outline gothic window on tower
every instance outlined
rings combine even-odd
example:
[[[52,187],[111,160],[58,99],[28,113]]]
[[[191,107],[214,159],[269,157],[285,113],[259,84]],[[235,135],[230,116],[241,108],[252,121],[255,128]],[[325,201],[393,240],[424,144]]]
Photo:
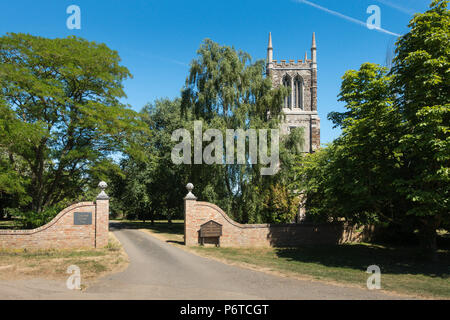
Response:
[[[303,81],[301,77],[297,75],[294,81],[294,107],[297,108],[303,109]]]
[[[291,100],[291,94],[289,93],[284,99],[284,108],[291,108],[292,105]],[[288,87],[286,88],[291,88],[291,80],[289,76],[287,74],[283,79],[283,86]]]

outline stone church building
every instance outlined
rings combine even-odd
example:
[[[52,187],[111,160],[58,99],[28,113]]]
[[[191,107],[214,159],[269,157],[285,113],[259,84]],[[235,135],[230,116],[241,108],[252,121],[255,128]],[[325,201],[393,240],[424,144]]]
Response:
[[[306,53],[304,60],[274,60],[271,33],[269,33],[269,41],[267,51],[267,76],[271,78],[274,87],[285,86],[291,89],[290,96],[286,97],[283,104],[283,111],[286,117],[281,127],[281,134],[288,134],[292,128],[303,127],[305,140],[303,152],[312,152],[318,149],[320,145],[320,120],[317,110],[317,63],[315,34],[313,32],[311,52],[311,59],[308,58]]]

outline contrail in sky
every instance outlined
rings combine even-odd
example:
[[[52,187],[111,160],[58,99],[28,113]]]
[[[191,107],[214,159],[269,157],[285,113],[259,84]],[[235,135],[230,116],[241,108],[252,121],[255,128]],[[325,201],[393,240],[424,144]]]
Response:
[[[335,11],[326,8],[306,0],[294,0],[294,1],[299,3],[303,3],[318,9],[333,15],[344,19],[351,22],[358,24],[367,28],[367,23],[351,17],[345,15]],[[381,32],[399,37],[402,35],[387,30],[382,28],[375,28],[372,30],[376,30]]]
[[[165,61],[171,63],[180,65],[185,67],[189,67],[189,64],[170,58],[164,57],[157,55],[145,53],[141,51],[136,51],[135,53],[143,57],[151,59],[152,58],[159,59],[157,60]]]
[[[389,1],[383,0],[375,0],[385,5],[395,9],[402,12],[410,15],[414,15],[415,13],[415,11],[414,10],[405,8],[398,5]]]

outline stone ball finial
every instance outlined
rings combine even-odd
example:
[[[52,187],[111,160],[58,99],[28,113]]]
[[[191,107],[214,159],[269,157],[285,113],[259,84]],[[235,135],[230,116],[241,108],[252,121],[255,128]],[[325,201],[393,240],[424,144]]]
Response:
[[[106,182],[104,181],[100,181],[98,185],[98,186],[101,190],[105,190],[108,186]]]
[[[107,187],[107,183],[105,181],[101,181],[98,185],[98,186],[101,190],[101,191],[97,197],[97,199],[102,200],[108,200],[109,198],[105,192],[105,190]]]
[[[193,190],[194,186],[192,183],[188,183],[186,186],[187,191],[188,189],[188,194],[186,195],[184,199],[187,200],[195,200],[197,199],[193,193],[191,191]]]

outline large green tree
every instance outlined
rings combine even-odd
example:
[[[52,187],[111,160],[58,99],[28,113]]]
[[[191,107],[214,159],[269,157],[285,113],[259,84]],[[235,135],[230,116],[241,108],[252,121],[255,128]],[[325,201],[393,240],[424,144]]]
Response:
[[[0,139],[0,165],[7,166],[2,172],[1,179],[6,178],[10,183],[0,189],[2,193],[29,195],[29,209],[39,213],[46,207],[54,205],[64,199],[76,199],[87,185],[97,183],[92,179],[101,176],[101,171],[111,168],[111,157],[114,153],[133,149],[132,134],[141,127],[135,113],[119,100],[125,96],[122,82],[131,76],[126,67],[120,65],[120,58],[117,52],[110,49],[105,45],[87,41],[76,37],[50,39],[24,34],[11,33],[0,38],[0,99],[1,103],[0,124],[1,128]],[[14,180],[15,174],[21,178]],[[27,197],[22,197],[23,201],[27,201]]]
[[[327,148],[314,155],[310,155],[298,168],[300,184],[308,194],[307,204],[313,216],[324,219],[345,219],[358,223],[379,223],[410,232],[419,231],[422,246],[425,251],[434,255],[436,248],[436,230],[442,228],[449,229],[450,223],[449,175],[450,169],[450,68],[449,60],[450,50],[450,15],[447,1],[432,1],[429,10],[422,14],[416,14],[409,25],[410,31],[398,40],[393,66],[389,73],[385,68],[369,63],[363,64],[358,71],[350,70],[344,74],[339,100],[345,102],[346,112],[332,113],[328,116],[336,125],[342,128],[342,135]]]
[[[401,37],[398,42],[392,70],[393,80],[393,90],[397,97],[396,105],[401,113],[404,132],[400,139],[400,145],[405,161],[405,169],[408,173],[402,178],[394,181],[397,188],[412,204],[406,213],[419,221],[423,246],[433,251],[436,249],[436,229],[450,223],[450,12],[448,8],[448,1],[440,0],[433,0],[428,11],[414,16],[409,25],[410,31]]]
[[[365,223],[385,220],[391,222],[401,222],[398,218],[404,210],[400,210],[399,196],[392,182],[399,173],[398,168],[401,162],[398,150],[398,137],[401,133],[400,124],[400,117],[393,104],[394,96],[391,92],[392,76],[387,76],[387,70],[377,65],[366,63],[358,70],[348,70],[343,77],[340,100],[346,103],[347,112],[333,112],[329,114],[329,119],[333,121],[335,125],[342,128],[342,134],[326,149],[315,155],[308,156],[306,161],[300,168],[301,182],[309,195],[307,200],[311,213],[325,220],[331,217],[335,219],[344,217],[349,221],[357,223]]]
[[[26,143],[22,137],[31,134],[23,130],[27,129],[19,123],[15,121],[14,113],[7,107],[3,100],[0,99],[0,218],[1,220],[5,208],[12,208],[27,204],[32,199],[27,193],[26,186],[30,183],[29,175],[29,171],[26,164],[22,158],[9,151],[8,145]]]

